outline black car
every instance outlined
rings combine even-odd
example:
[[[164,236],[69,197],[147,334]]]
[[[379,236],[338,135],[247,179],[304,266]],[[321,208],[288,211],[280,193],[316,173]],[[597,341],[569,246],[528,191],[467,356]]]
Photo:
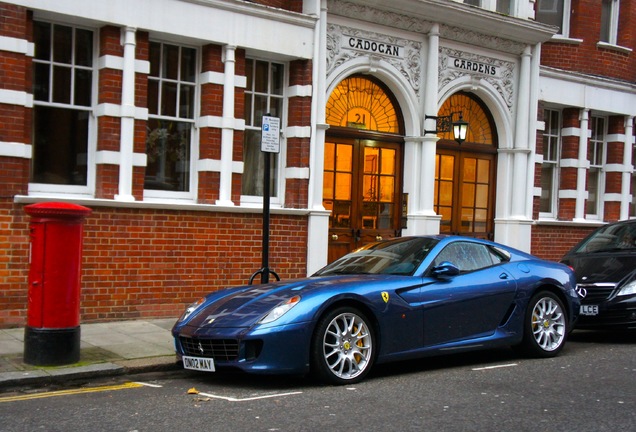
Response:
[[[577,279],[577,290],[581,298],[581,309],[576,327],[594,329],[636,329],[636,220],[629,220],[606,225],[596,230],[574,247],[563,257],[562,262],[573,268]]]

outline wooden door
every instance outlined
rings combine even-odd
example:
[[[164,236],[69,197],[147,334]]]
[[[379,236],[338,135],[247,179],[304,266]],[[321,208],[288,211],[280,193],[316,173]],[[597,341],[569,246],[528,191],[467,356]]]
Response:
[[[349,252],[369,243],[400,236],[401,204],[401,180],[402,158],[401,144],[374,140],[339,138],[329,138],[325,144],[325,161],[323,195],[323,204],[326,209],[331,211],[329,233],[329,244],[328,261],[330,262]]]
[[[494,239],[494,228],[495,158],[495,154],[439,149],[436,156],[435,191],[435,210],[441,217],[440,233],[455,234],[488,239]]]

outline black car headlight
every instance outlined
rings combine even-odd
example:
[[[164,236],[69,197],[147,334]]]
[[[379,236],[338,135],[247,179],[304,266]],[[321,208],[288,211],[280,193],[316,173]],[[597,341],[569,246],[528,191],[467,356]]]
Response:
[[[188,317],[202,305],[203,305],[206,299],[205,297],[202,297],[195,302],[188,306],[179,319],[178,322],[181,322],[188,318]]]
[[[259,324],[266,324],[275,321],[281,317],[298,304],[301,298],[299,295],[296,295],[287,300],[280,303],[269,312],[265,316],[259,320]]]
[[[621,296],[632,295],[636,294],[636,280],[632,280],[632,281],[626,284],[621,288],[619,290],[617,294],[617,296]]]

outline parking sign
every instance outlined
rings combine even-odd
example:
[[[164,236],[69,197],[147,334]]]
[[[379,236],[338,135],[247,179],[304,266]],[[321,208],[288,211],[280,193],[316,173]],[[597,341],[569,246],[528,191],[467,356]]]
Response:
[[[280,119],[276,117],[264,116],[262,118],[262,127],[261,150],[262,152],[273,153],[280,153]]]

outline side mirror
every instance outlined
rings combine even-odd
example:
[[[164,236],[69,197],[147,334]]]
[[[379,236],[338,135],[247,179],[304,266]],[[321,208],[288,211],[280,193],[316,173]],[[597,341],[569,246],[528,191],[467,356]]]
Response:
[[[439,278],[451,277],[459,275],[460,271],[458,267],[452,263],[448,261],[443,261],[440,265],[436,266],[432,269],[432,276]]]

